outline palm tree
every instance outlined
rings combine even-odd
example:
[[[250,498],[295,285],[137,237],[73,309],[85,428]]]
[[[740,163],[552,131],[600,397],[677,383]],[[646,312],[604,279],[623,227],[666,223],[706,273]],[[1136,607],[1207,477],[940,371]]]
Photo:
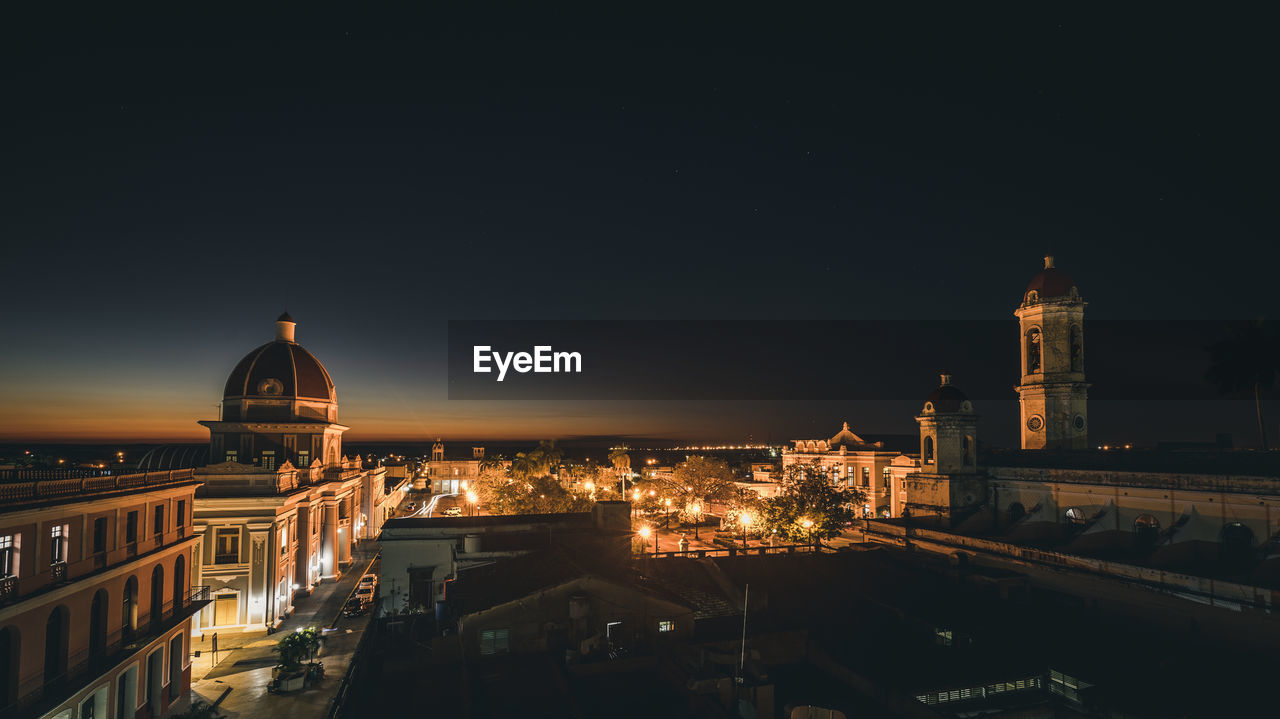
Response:
[[[538,447],[533,452],[537,455],[540,472],[539,474],[548,474],[558,471],[563,459],[564,451],[556,446],[556,440],[551,439],[549,440],[541,440]]]
[[[626,447],[612,448],[609,455],[609,459],[618,475],[623,478],[622,483],[622,492],[625,496],[626,489],[625,474],[629,469],[630,465],[630,458]]]
[[[1261,441],[1261,447],[1264,451],[1269,449],[1261,399],[1263,391],[1271,389],[1280,370],[1280,341],[1270,325],[1262,320],[1231,326],[1231,336],[1208,347],[1212,363],[1205,375],[1206,379],[1216,384],[1222,394],[1237,394],[1252,392],[1255,402],[1255,408]]]
[[[529,453],[524,453],[516,453],[511,465],[511,475],[517,479],[526,480],[535,473],[537,467],[535,458],[531,457]]]

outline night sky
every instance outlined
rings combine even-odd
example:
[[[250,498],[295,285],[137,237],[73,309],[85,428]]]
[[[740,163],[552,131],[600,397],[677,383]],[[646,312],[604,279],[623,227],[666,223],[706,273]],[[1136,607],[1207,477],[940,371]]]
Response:
[[[962,7],[896,16],[808,13],[775,4],[759,14],[728,5],[702,16],[689,9],[586,14],[490,8],[476,14],[84,17],[14,21],[6,35],[1,211],[4,281],[0,289],[0,439],[203,440],[229,370],[242,355],[272,337],[274,317],[286,308],[298,319],[298,338],[333,374],[349,439],[506,438],[615,434],[719,441],[830,436],[844,419],[868,433],[911,432],[911,415],[937,380],[930,373],[897,404],[868,402],[448,401],[446,379],[446,321],[474,319],[1009,319],[1046,251],[1055,253],[1099,319],[1222,320],[1275,314],[1275,53],[1266,22],[1250,16],[1011,11],[982,16]],[[1169,401],[1092,407],[1095,440],[1209,439],[1218,430],[1255,442],[1250,406]],[[980,407],[988,440],[1015,442],[1010,399]],[[938,346],[938,371],[954,356],[986,353],[1006,363],[1010,347]]]

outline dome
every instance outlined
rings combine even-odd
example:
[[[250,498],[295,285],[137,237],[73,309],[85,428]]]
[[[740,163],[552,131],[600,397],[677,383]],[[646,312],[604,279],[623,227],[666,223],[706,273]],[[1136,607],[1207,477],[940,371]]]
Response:
[[[236,366],[227,380],[224,391],[224,399],[249,397],[262,398],[294,398],[336,402],[335,387],[326,369],[310,352],[292,340],[292,320],[290,319],[289,333],[278,332],[276,340],[258,347],[246,355]]]
[[[933,412],[944,413],[967,412],[972,410],[967,397],[963,392],[951,384],[951,376],[943,373],[940,386],[931,393],[926,399],[926,412],[930,406]]]
[[[1075,285],[1074,280],[1066,273],[1054,267],[1054,259],[1053,255],[1046,255],[1045,260],[1045,268],[1033,278],[1027,287],[1026,292],[1036,292],[1038,297],[1042,299],[1070,296]]]

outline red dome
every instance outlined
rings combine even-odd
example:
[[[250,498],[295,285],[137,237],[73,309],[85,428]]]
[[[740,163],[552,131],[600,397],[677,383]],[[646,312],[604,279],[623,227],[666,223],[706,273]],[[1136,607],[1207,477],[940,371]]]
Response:
[[[1035,291],[1040,299],[1069,296],[1075,285],[1074,280],[1066,273],[1055,268],[1053,255],[1045,256],[1045,268],[1032,279],[1028,285],[1026,292]]]

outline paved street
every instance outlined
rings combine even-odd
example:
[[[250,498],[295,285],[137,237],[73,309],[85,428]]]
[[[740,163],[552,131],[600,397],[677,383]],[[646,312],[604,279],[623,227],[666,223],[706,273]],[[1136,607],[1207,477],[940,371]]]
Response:
[[[192,649],[201,651],[201,656],[192,660],[192,698],[212,703],[230,686],[231,691],[218,707],[218,712],[232,719],[264,716],[309,718],[323,716],[348,666],[357,644],[368,622],[368,616],[345,618],[341,616],[341,610],[359,579],[376,555],[376,548],[358,550],[349,569],[338,582],[319,585],[310,596],[298,601],[296,610],[275,633],[268,635],[263,631],[219,635],[218,663],[213,666],[212,637],[206,634],[203,643],[198,636],[193,640]],[[322,631],[323,641],[319,657],[324,664],[326,678],[304,690],[283,695],[269,694],[266,689],[277,657],[272,650],[283,633],[313,626]]]

